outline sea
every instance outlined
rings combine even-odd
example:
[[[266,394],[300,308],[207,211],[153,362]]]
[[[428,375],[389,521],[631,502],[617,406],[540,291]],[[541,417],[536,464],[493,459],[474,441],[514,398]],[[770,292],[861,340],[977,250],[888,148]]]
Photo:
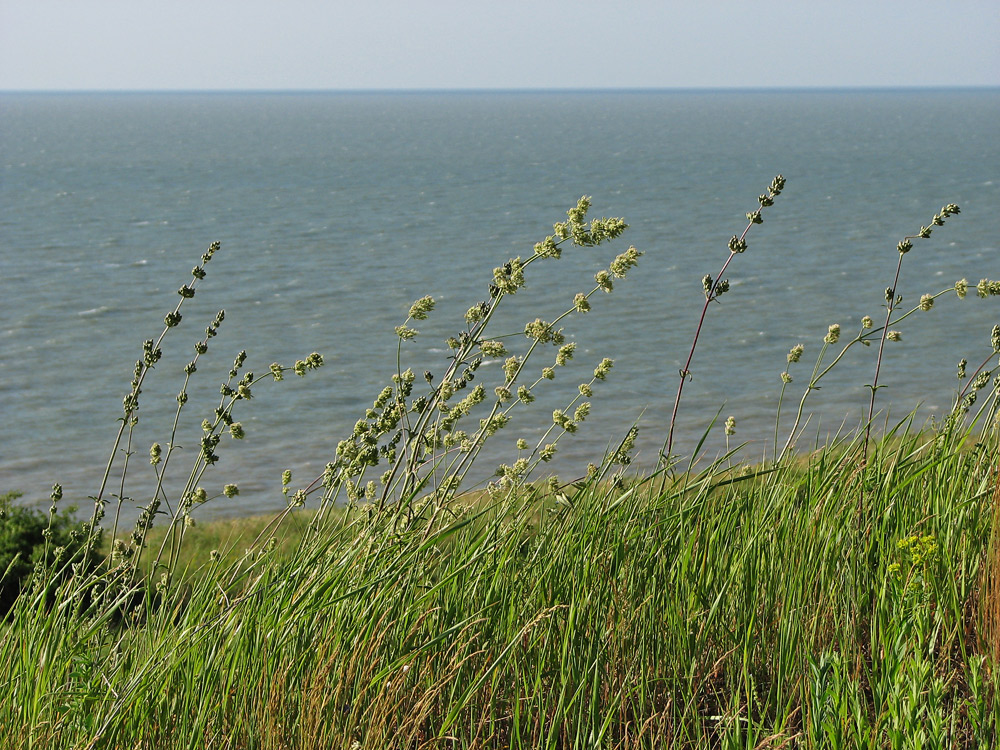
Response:
[[[147,453],[152,442],[175,442],[166,491],[180,492],[197,456],[202,420],[212,416],[235,356],[247,351],[245,368],[259,374],[319,351],[326,365],[304,376],[259,383],[234,412],[247,437],[219,444],[220,460],[198,479],[213,499],[195,511],[203,518],[273,512],[285,506],[280,475],[290,468],[293,488],[314,480],[398,368],[440,377],[450,362],[446,340],[464,330],[464,311],[488,297],[494,268],[515,257],[526,259],[583,194],[592,197],[591,217],[623,217],[630,227],[617,241],[596,247],[565,247],[561,257],[531,263],[525,287],[497,309],[495,329],[514,353],[525,346],[524,323],[554,320],[594,286],[593,275],[632,244],[644,255],[610,294],[592,296],[592,310],[559,321],[565,339],[578,343],[574,356],[488,444],[469,483],[487,482],[497,464],[516,460],[519,437],[535,444],[605,356],[615,361],[606,381],[595,384],[590,415],[540,470],[572,481],[639,425],[632,469],[654,468],[663,445],[679,380],[704,305],[703,276],[717,273],[730,254],[727,244],[777,173],[788,183],[725,272],[731,290],[709,306],[678,415],[673,453],[704,463],[737,446],[743,459],[756,462],[784,443],[830,324],[841,325],[841,345],[858,334],[863,316],[884,320],[885,289],[893,283],[900,240],[926,226],[945,203],[962,209],[905,256],[897,289],[906,310],[958,281],[1000,277],[1000,89],[966,90],[389,92],[369,93],[0,93],[0,492],[21,491],[19,502],[45,508],[53,482],[88,514],[112,455],[126,392],[145,339],[156,339],[208,244],[221,243],[181,320],[162,340],[163,356],[144,385],[134,439],[115,454],[106,495],[128,520],[151,497],[154,475]],[[992,362],[991,329],[1000,322],[1000,296],[980,300],[973,290],[964,300],[951,292],[900,323],[901,341],[886,345],[876,402],[881,426],[912,416],[917,429],[947,415],[960,386],[956,364]],[[854,346],[809,396],[796,446],[803,452],[857,426],[866,412],[878,347]],[[178,418],[176,397],[197,343],[220,308],[226,317],[187,386],[189,398]],[[395,333],[413,301],[427,294],[438,303],[413,340],[401,342]],[[547,347],[532,355],[525,377],[537,378],[556,351]],[[502,362],[486,361],[475,381],[495,386]],[[801,342],[802,360],[789,366],[787,352]],[[218,496],[227,482],[240,486],[235,498]],[[791,375],[776,420],[785,368]],[[732,415],[736,430],[727,437],[722,422]]]

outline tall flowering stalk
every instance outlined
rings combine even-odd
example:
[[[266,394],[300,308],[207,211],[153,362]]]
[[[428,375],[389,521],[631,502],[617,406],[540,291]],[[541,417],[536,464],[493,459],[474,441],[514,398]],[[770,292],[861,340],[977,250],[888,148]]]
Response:
[[[661,453],[661,459],[669,466],[671,458],[677,416],[685,383],[691,376],[691,365],[700,335],[710,304],[730,289],[728,280],[722,278],[732,260],[747,249],[746,236],[753,225],[763,223],[762,210],[773,205],[775,197],[780,194],[786,183],[785,178],[779,174],[772,181],[766,193],[758,197],[760,206],[756,211],[746,213],[748,224],[740,236],[734,235],[729,241],[728,246],[730,253],[714,278],[710,274],[703,277],[702,282],[705,296],[705,300],[688,355],[684,365],[679,371],[679,382],[670,420],[668,434]]]
[[[97,493],[93,496],[94,508],[88,530],[88,549],[93,549],[99,536],[99,524],[104,515],[105,495],[108,489],[113,467],[123,440],[126,439],[125,455],[119,492],[119,507],[124,494],[124,485],[129,458],[132,454],[132,433],[138,421],[139,398],[145,378],[162,356],[161,345],[168,331],[178,326],[182,318],[180,311],[184,301],[195,296],[197,282],[206,277],[205,267],[220,248],[220,242],[212,242],[201,258],[201,264],[194,267],[191,272],[192,280],[178,289],[179,300],[173,310],[164,316],[164,327],[156,340],[148,339],[143,344],[143,356],[135,364],[130,390],[125,395],[122,402],[123,416],[119,418],[121,423]],[[220,311],[216,328],[224,315]]]
[[[957,204],[947,204],[933,218],[929,227],[922,226],[916,235],[906,236],[897,244],[898,258],[893,284],[885,290],[886,309],[885,324],[882,329],[873,381],[869,387],[871,392],[863,445],[863,462],[867,459],[871,428],[874,415],[876,396],[886,340],[895,341],[901,340],[900,332],[890,329],[892,315],[898,305],[902,303],[902,297],[897,292],[903,258],[913,247],[912,240],[930,238],[933,227],[942,226],[947,217],[961,212]],[[929,310],[933,300],[926,295],[921,298],[920,309]]]
[[[940,297],[954,293],[962,300],[966,297],[969,287],[968,282],[963,279],[933,294],[927,293],[922,295],[916,304],[884,325],[877,325],[871,316],[862,316],[858,333],[844,344],[840,344],[842,330],[840,324],[833,324],[828,327],[807,385],[799,402],[792,426],[781,450],[775,454],[775,462],[779,464],[792,448],[795,440],[799,434],[805,412],[805,404],[811,393],[820,389],[819,382],[844,359],[848,351],[858,344],[869,346],[884,334],[884,341],[895,342],[902,341],[902,334],[898,327],[913,315],[933,309],[935,301]],[[804,348],[800,343],[790,351],[788,358],[789,365],[781,375],[783,397],[786,384],[792,383],[791,364],[798,362]],[[983,279],[976,288],[977,297],[1000,296],[1000,282]],[[842,346],[840,350],[829,364],[824,364],[826,355],[830,348],[836,345]],[[959,363],[959,379],[965,378],[965,364]],[[898,312],[900,301],[898,294],[893,302],[894,311]],[[779,397],[779,419],[782,401]]]
[[[596,272],[592,289],[575,294],[565,311],[553,320],[530,319],[519,334],[496,335],[488,331],[500,304],[524,286],[526,270],[533,262],[560,258],[566,243],[589,248],[617,238],[628,226],[622,218],[586,219],[591,200],[584,195],[567,213],[567,221],[555,223],[552,234],[535,244],[531,258],[515,257],[494,269],[487,297],[466,310],[463,329],[448,339],[449,361],[441,373],[423,372],[426,388],[420,387],[420,376],[404,366],[402,347],[420,334],[412,325],[427,318],[436,305],[431,296],[414,301],[406,321],[395,329],[398,337],[396,373],[355,426],[350,436],[338,443],[335,456],[322,475],[292,495],[290,502],[300,506],[312,491],[321,491],[320,516],[344,490],[350,504],[367,498],[380,510],[393,503],[405,510],[418,494],[432,494],[443,501],[455,494],[487,440],[510,423],[512,410],[535,400],[533,391],[573,357],[576,344],[567,340],[559,323],[571,315],[588,313],[594,294],[611,292],[615,279],[622,279],[642,255],[633,246],[618,254],[606,268]],[[534,448],[519,438],[517,460],[496,470],[502,484],[522,481],[538,463],[552,460],[561,435],[574,432],[590,411],[589,397],[596,382],[604,379],[613,362],[604,359],[566,407],[553,413],[551,424]],[[500,362],[500,382],[492,389],[475,382],[482,364],[489,361]],[[555,359],[528,378],[528,360],[548,347],[555,348]],[[514,342],[521,334],[526,342],[519,350]],[[474,410],[483,415],[476,424],[470,416]],[[371,479],[372,471],[381,466],[381,474]]]
[[[140,396],[147,377],[161,359],[163,342],[168,332],[182,324],[181,306],[196,295],[196,287],[207,275],[206,267],[220,249],[220,242],[213,242],[201,257],[201,263],[191,270],[191,280],[176,291],[180,299],[164,318],[164,327],[158,337],[143,342],[141,358],[135,362],[130,388],[123,398],[120,425],[97,492],[92,497],[94,508],[87,528],[86,555],[94,551],[101,537],[101,526],[109,496],[118,500],[112,523],[110,559],[120,573],[128,569],[130,575],[119,576],[124,582],[137,572],[149,531],[158,515],[166,515],[171,527],[152,563],[153,569],[164,568],[167,582],[177,560],[185,529],[191,522],[191,509],[212,499],[199,482],[207,470],[219,460],[216,450],[225,433],[235,440],[244,439],[246,432],[243,425],[232,416],[236,404],[252,399],[252,388],[266,377],[281,381],[283,372],[293,371],[300,376],[324,364],[322,356],[316,353],[290,367],[272,364],[266,374],[255,376],[253,372],[242,370],[248,354],[241,350],[220,389],[221,399],[211,418],[203,420],[200,446],[183,489],[173,504],[164,487],[168,467],[179,446],[175,443],[182,412],[188,403],[188,389],[192,376],[197,372],[200,358],[208,352],[210,342],[217,334],[226,316],[221,309],[205,330],[203,337],[194,344],[195,355],[183,368],[183,383],[176,397],[177,405],[166,446],[155,441],[149,448],[149,463],[157,479],[152,494],[140,512],[128,541],[117,538],[123,504],[128,501],[127,488],[131,458],[135,453],[135,432],[140,416]],[[221,494],[230,498],[240,494],[237,484],[226,484]],[[121,473],[111,483],[116,470]],[[121,453],[121,466],[115,469]]]

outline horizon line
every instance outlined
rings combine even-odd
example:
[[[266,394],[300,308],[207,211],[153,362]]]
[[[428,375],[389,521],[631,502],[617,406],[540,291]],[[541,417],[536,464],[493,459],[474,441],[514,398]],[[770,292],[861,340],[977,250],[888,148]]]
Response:
[[[906,85],[777,86],[631,87],[560,87],[410,88],[154,88],[147,89],[135,88],[8,89],[0,87],[0,95],[23,94],[49,95],[56,94],[265,94],[271,95],[290,94],[534,94],[559,93],[718,93],[793,92],[889,92],[912,91],[979,91],[1000,90],[1000,84],[946,85]]]

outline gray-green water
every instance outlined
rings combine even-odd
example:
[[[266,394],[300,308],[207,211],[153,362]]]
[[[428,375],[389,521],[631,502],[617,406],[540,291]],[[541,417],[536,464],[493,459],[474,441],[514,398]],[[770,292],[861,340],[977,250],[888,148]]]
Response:
[[[565,332],[580,343],[575,366],[498,438],[486,464],[512,458],[515,438],[540,434],[552,412],[605,355],[617,362],[581,432],[562,443],[556,470],[571,478],[641,416],[640,465],[652,465],[663,440],[677,377],[701,307],[701,276],[716,271],[758,195],[779,171],[788,187],[727,273],[733,287],[709,317],[682,408],[677,450],[688,453],[719,408],[738,419],[737,436],[756,457],[769,446],[786,351],[800,341],[807,349],[789,392],[797,400],[830,322],[852,333],[865,313],[876,318],[897,257],[895,245],[950,201],[963,212],[907,256],[899,289],[909,303],[960,278],[1000,277],[1000,91],[676,93],[0,95],[0,415],[0,490],[21,489],[29,500],[43,499],[56,480],[79,502],[95,491],[117,427],[115,420],[143,339],[156,335],[192,265],[212,239],[223,246],[145,390],[136,478],[151,477],[145,454],[152,440],[165,442],[183,365],[215,310],[225,307],[227,320],[197,374],[179,443],[192,449],[235,353],[245,347],[254,371],[320,350],[328,364],[310,377],[262,387],[240,417],[249,432],[244,443],[223,446],[222,461],[208,475],[209,490],[237,480],[243,493],[215,509],[253,513],[281,506],[279,472],[292,467],[297,483],[318,472],[394,370],[395,335],[412,299],[431,293],[441,303],[411,345],[414,370],[444,370],[446,337],[458,331],[461,313],[485,295],[492,268],[513,255],[526,255],[582,193],[593,195],[594,215],[623,215],[632,229],[611,249],[574,250],[533,276],[506,328],[561,311],[613,254],[631,243],[646,253],[637,271],[585,317],[568,321]],[[921,402],[920,419],[949,409],[957,360],[979,361],[989,353],[989,329],[1000,320],[1000,300],[947,297],[913,323],[888,353],[880,399],[900,416]],[[810,401],[812,435],[857,423],[876,352],[859,349]]]

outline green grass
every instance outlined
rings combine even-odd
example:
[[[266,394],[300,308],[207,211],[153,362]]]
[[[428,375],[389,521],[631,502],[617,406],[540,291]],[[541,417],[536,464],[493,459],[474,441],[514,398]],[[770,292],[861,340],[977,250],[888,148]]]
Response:
[[[103,621],[93,612],[20,604],[0,646],[2,745],[12,747],[628,747],[986,747],[999,736],[994,640],[985,637],[981,594],[989,563],[998,459],[996,441],[937,443],[924,434],[876,445],[867,470],[828,451],[764,474],[717,468],[695,475],[649,477],[622,491],[592,482],[559,497],[518,488],[454,514],[435,513],[431,504],[410,514],[356,510],[303,537],[293,555],[265,553],[230,562],[210,562],[207,547],[258,531],[258,524],[225,522],[207,527],[192,564],[162,601],[139,603],[137,616]],[[867,518],[859,524],[859,494],[864,486]]]

